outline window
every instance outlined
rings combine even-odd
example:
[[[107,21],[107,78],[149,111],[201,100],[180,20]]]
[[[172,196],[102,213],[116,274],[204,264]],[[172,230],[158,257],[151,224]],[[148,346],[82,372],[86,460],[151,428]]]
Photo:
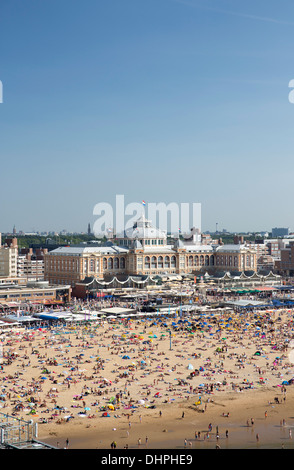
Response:
[[[145,258],[145,269],[150,269],[150,258],[151,257],[147,256]]]

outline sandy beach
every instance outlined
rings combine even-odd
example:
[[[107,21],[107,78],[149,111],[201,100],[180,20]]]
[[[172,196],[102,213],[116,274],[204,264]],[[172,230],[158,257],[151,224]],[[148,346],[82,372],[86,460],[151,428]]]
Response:
[[[79,449],[110,449],[112,445],[117,448],[142,449],[217,448],[292,448],[294,419],[293,406],[294,386],[290,383],[294,373],[291,354],[293,333],[292,310],[246,314],[207,312],[200,318],[191,316],[166,319],[101,321],[84,324],[32,329],[14,328],[3,330],[0,337],[2,350],[1,379],[1,412],[38,423],[38,439],[60,448]],[[191,331],[191,324],[198,324],[198,328]]]

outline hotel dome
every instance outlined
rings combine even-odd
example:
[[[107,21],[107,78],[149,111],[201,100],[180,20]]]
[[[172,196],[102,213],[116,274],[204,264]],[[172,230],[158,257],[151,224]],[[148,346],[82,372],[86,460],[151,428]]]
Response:
[[[125,230],[125,236],[131,240],[138,239],[142,240],[151,239],[162,239],[166,240],[166,233],[163,231],[153,226],[150,221],[146,219],[143,214],[134,224],[132,228]]]

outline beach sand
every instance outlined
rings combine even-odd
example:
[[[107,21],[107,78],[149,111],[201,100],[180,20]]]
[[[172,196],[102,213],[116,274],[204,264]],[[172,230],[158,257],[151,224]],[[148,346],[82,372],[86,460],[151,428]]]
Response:
[[[172,331],[171,343],[168,328],[175,319],[165,320],[167,326],[153,321],[133,320],[126,325],[122,321],[29,330],[18,329],[4,332],[1,336],[3,367],[1,375],[2,412],[38,423],[38,439],[63,449],[68,438],[70,449],[109,449],[114,440],[117,448],[144,449],[214,448],[218,445],[222,448],[292,448],[292,427],[294,423],[293,401],[294,385],[281,385],[292,378],[294,370],[291,360],[292,312],[271,313],[275,325],[266,323],[257,331],[254,316],[233,314],[218,317],[218,322],[203,327],[192,334],[188,331]],[[110,417],[102,417],[104,405]],[[192,371],[199,371],[199,375],[189,378]],[[207,436],[209,424],[213,427]],[[120,402],[113,401],[117,395]],[[278,314],[283,320],[277,320]],[[21,407],[15,410],[17,403]]]

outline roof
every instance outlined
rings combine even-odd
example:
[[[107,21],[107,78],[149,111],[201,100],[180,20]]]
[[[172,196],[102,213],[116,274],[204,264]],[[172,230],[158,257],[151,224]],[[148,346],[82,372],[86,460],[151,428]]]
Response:
[[[216,252],[239,252],[245,250],[243,249],[248,250],[248,246],[247,248],[244,244],[227,244],[225,245],[217,246],[215,249]]]
[[[250,306],[255,307],[267,305],[269,303],[262,301],[243,299],[242,300],[232,301],[227,301],[226,304],[231,305],[238,307],[243,307]]]
[[[100,310],[101,312],[109,314],[118,314],[134,312],[134,309],[125,308],[115,307],[111,307],[109,308],[105,308]]]
[[[96,253],[102,255],[109,254],[113,255],[118,254],[128,253],[129,250],[127,248],[113,245],[114,246],[84,246],[86,247],[78,246],[64,247],[60,247],[54,250],[50,251],[49,255],[59,255],[78,256],[87,254],[91,255]]]
[[[148,254],[146,255],[151,255],[154,253],[160,253],[165,254],[163,253],[170,254],[174,254],[173,246],[171,245],[165,245],[159,246],[161,245],[153,246],[146,246],[145,244],[144,249],[144,253]]]
[[[153,226],[150,221],[146,219],[144,215],[143,215],[134,223],[133,227],[126,230],[123,237],[117,236],[117,238],[122,238],[137,239],[135,238],[142,239],[156,239],[154,238],[166,239],[166,233],[163,231]]]
[[[211,245],[192,245],[184,244],[184,248],[186,249],[186,252],[198,252],[196,253],[205,252],[213,252],[214,250],[213,246]]]

